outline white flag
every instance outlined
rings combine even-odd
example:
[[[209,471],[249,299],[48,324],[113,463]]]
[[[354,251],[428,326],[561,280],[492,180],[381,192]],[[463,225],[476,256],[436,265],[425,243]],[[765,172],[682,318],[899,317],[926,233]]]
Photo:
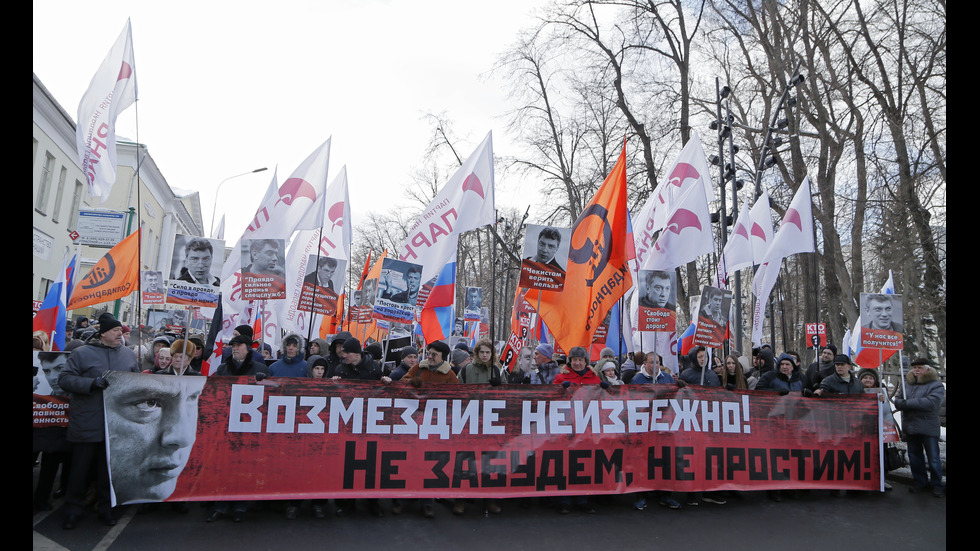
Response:
[[[759,265],[764,261],[765,255],[773,239],[773,231],[769,196],[767,191],[763,188],[762,193],[753,206],[750,212],[751,224],[749,234],[752,247],[753,265]]]
[[[751,222],[748,201],[745,201],[722,255],[725,278],[739,269],[753,265],[752,253],[753,253],[749,234]]]
[[[715,199],[709,172],[710,168],[707,161],[698,135],[696,131],[678,156],[666,181],[661,182],[655,191],[651,194],[633,222],[635,246],[639,265],[643,265],[649,250],[653,247],[653,234],[663,229],[676,201],[693,185],[700,185],[704,190],[704,196],[710,200]]]
[[[398,255],[400,260],[423,265],[422,281],[427,282],[438,275],[446,264],[454,262],[458,243],[458,236],[462,233],[493,223],[495,219],[492,136],[489,132],[486,137],[427,207],[411,227]]]
[[[116,169],[116,142],[115,123],[117,116],[137,99],[137,85],[130,23],[128,19],[122,32],[95,74],[79,104],[76,131],[76,146],[81,167],[87,178],[89,195],[100,198],[100,202],[105,202],[115,181]]]
[[[753,282],[753,291],[757,298],[753,318],[753,328],[752,341],[755,346],[761,344],[764,315],[764,309],[777,278],[784,258],[799,253],[814,252],[814,229],[809,180],[807,176],[800,186],[784,216],[779,228],[756,273]]]
[[[219,223],[217,227],[214,231],[211,237],[215,239],[223,241],[224,239],[224,235],[226,219],[225,215],[223,214]]]
[[[281,186],[268,192],[257,210],[256,214],[231,252],[223,267],[221,287],[225,317],[228,321],[225,328],[228,332],[238,323],[238,319],[247,306],[248,301],[241,299],[241,239],[289,239],[301,222],[309,219],[305,216],[321,196],[325,193],[331,140],[328,139],[302,162]],[[263,331],[269,335],[277,331],[274,323],[263,323]],[[277,308],[268,308],[274,313]]]
[[[641,265],[641,270],[670,270],[694,260],[699,256],[713,252],[714,244],[709,212],[703,186],[691,185],[674,204],[659,237]]]
[[[303,286],[304,276],[314,268],[308,265],[311,255],[316,258],[318,241],[320,256],[338,259],[348,259],[351,240],[351,219],[346,168],[344,166],[313,209],[320,211],[319,217],[324,220],[322,228],[308,229],[301,228],[294,234],[285,261],[286,285],[287,299],[276,303],[281,330],[298,332],[305,335],[312,320],[312,313],[298,309]],[[338,293],[343,294],[342,288]]]

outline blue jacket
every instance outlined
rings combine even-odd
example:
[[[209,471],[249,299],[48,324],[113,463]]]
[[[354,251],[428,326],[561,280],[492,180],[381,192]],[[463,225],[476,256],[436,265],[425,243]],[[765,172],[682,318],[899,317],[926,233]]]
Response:
[[[674,380],[670,374],[662,371],[659,372],[655,380],[646,374],[645,370],[639,370],[630,381],[630,384],[673,384]]]

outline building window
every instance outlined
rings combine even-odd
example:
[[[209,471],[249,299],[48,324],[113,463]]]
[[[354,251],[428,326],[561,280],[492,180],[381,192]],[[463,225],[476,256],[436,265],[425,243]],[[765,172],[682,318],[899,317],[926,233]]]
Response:
[[[54,208],[52,214],[52,219],[56,224],[61,217],[61,210],[63,199],[65,184],[67,176],[67,167],[62,167],[61,169]]]
[[[77,225],[77,218],[81,203],[84,190],[83,184],[76,179],[72,203],[70,217],[71,228],[75,229]]]
[[[41,277],[40,284],[38,290],[38,295],[36,300],[43,301],[46,297],[47,294],[50,289],[51,285],[53,284],[53,280]]]
[[[35,208],[40,214],[45,214],[47,207],[48,197],[51,184],[53,168],[55,159],[51,154],[46,152],[45,155],[45,161],[42,170],[37,194],[37,198]]]

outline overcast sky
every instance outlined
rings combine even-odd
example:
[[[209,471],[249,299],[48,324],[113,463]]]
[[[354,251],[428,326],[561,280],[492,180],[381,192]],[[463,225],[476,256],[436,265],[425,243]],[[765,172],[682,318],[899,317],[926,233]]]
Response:
[[[460,155],[466,155],[492,130],[496,156],[512,155],[515,149],[507,132],[507,92],[499,79],[486,75],[520,30],[534,23],[532,10],[541,0],[498,0],[492,3],[445,0],[382,1],[366,0],[239,2],[186,1],[156,2],[96,2],[34,1],[33,26],[33,71],[70,115],[76,117],[78,103],[89,82],[126,22],[131,17],[139,92],[139,141],[146,145],[172,187],[200,191],[206,230],[217,186],[224,178],[266,165],[269,171],[232,180],[221,191],[218,218],[223,206],[229,215],[226,238],[233,242],[246,226],[278,163],[280,184],[307,155],[332,135],[330,179],[347,164],[354,222],[371,209],[386,212],[401,203],[412,171],[419,166],[433,127],[422,118],[427,113],[446,113],[462,140]],[[498,165],[497,204],[524,207],[539,192],[532,184],[503,181]],[[136,139],[137,108],[130,107],[116,122],[119,136]]]

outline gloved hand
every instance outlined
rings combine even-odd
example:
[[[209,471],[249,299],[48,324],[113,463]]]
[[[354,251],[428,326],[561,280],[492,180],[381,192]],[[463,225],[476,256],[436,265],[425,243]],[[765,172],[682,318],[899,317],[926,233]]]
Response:
[[[256,381],[261,381],[268,377],[268,374],[264,372],[256,372],[255,377]]]
[[[109,386],[110,384],[107,378],[109,371],[105,371],[103,374],[93,380],[92,389],[98,389],[103,390]]]
[[[610,384],[606,381],[600,381],[600,387],[603,389],[608,389],[610,386]]]
[[[561,384],[563,388],[567,389],[570,388],[571,384],[570,381],[563,381]]]

